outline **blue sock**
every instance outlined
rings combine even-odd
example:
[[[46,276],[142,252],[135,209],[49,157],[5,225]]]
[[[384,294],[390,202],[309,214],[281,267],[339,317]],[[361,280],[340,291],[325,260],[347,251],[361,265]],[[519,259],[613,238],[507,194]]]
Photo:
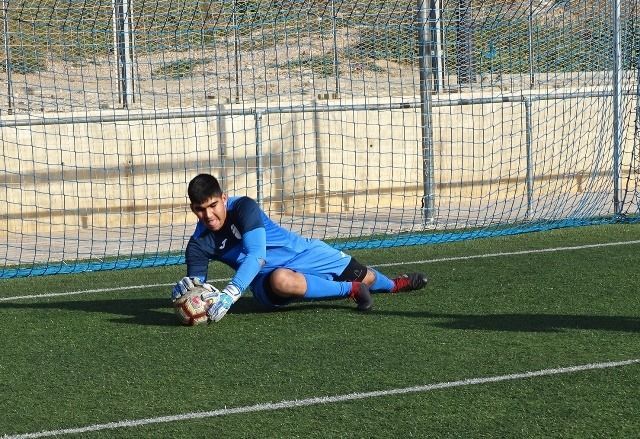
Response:
[[[307,285],[307,289],[304,295],[303,300],[325,299],[346,297],[350,294],[352,287],[352,282],[341,282],[329,280],[313,275],[304,274]]]
[[[369,267],[369,269],[375,273],[376,277],[374,282],[370,289],[373,292],[390,292],[394,286],[394,282],[390,279],[381,273],[376,270]]]

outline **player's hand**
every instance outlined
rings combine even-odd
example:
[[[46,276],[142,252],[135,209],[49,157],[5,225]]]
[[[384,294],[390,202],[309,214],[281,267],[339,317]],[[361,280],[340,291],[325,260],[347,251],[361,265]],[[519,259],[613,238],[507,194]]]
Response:
[[[203,301],[207,302],[208,305],[210,305],[218,300],[218,298],[222,293],[216,288],[210,284],[205,283],[201,285],[206,291],[200,294],[200,296]]]
[[[173,288],[171,298],[174,302],[195,286],[192,279],[188,277],[184,277],[178,282],[177,282]]]
[[[213,322],[218,322],[223,318],[234,303],[238,300],[241,295],[241,291],[233,285],[228,285],[219,295],[217,302],[207,310],[209,320]]]
[[[217,289],[210,284],[201,282],[199,278],[195,277],[184,277],[178,282],[177,282],[172,291],[172,301],[175,301],[182,296],[187,293],[195,287],[200,286],[206,290],[211,293],[220,293]]]

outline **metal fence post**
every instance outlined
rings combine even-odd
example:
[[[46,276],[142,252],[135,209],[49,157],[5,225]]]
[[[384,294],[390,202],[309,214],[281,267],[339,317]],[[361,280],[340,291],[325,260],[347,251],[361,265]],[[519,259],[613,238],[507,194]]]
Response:
[[[613,191],[614,215],[618,217],[621,213],[620,196],[620,157],[622,133],[623,129],[622,124],[622,58],[620,21],[621,17],[621,6],[619,0],[613,0],[612,20],[613,32],[613,90],[613,158]]]
[[[431,31],[432,51],[431,49],[433,76],[434,80],[433,87],[433,92],[438,93],[444,89],[444,61],[443,38],[441,0],[430,0],[429,25]]]
[[[335,93],[338,94],[340,93],[339,73],[338,45],[337,47],[337,34],[336,17],[335,0],[331,0],[332,31],[333,43],[334,56],[333,57],[333,62],[335,81]]]
[[[11,113],[13,112],[13,102],[12,79],[11,71],[12,71],[10,56],[10,41],[8,18],[8,4],[9,0],[2,0],[3,24],[3,31],[5,55],[5,62],[7,81],[7,86],[8,112]]]
[[[418,30],[420,75],[421,137],[421,141],[423,160],[423,198],[422,202],[423,214],[423,223],[433,222],[434,216],[434,161],[432,115],[432,70],[432,46],[431,33],[428,26],[428,19],[427,0],[418,0],[417,26]]]
[[[234,103],[240,103],[240,90],[241,86],[240,81],[240,50],[239,27],[238,19],[237,15],[238,11],[238,7],[237,0],[233,0],[232,20],[233,36],[234,58],[235,80],[235,92]]]
[[[114,50],[116,61],[119,97],[120,101],[124,108],[128,108],[130,104],[134,102],[133,60],[133,50],[132,25],[130,5],[131,0],[112,0],[113,9]]]
[[[469,86],[476,81],[476,69],[474,57],[474,19],[472,13],[472,7],[471,0],[458,0],[456,12],[456,62],[458,81],[458,86]]]
[[[263,190],[263,155],[262,132],[262,125],[263,111],[259,110],[254,114],[255,126],[256,157],[256,203],[263,209],[263,197],[264,199]]]
[[[528,20],[528,54],[529,66],[530,86],[532,89],[535,85],[534,61],[533,44],[533,31],[534,27],[533,22],[533,1],[530,1],[529,7]]]
[[[532,128],[531,105],[531,99],[528,97],[523,97],[525,110],[526,136],[526,180],[527,202],[527,209],[525,215],[525,219],[529,220],[531,219],[533,199],[533,191],[534,177],[532,145]]]

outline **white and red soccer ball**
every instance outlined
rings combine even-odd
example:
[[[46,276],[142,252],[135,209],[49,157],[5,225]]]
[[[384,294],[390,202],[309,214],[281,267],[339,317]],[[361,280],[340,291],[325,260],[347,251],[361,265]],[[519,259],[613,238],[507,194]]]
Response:
[[[212,298],[203,299],[200,292],[192,292],[184,295],[177,299],[173,304],[175,312],[179,320],[182,324],[191,326],[201,324],[207,323],[207,309],[216,301]]]

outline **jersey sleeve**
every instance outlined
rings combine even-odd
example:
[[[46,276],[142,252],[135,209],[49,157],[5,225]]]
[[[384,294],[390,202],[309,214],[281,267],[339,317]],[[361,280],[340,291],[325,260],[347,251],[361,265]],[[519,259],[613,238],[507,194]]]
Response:
[[[192,236],[188,243],[185,252],[185,260],[187,267],[187,277],[197,277],[203,282],[206,280],[208,271],[209,257],[198,244]]]
[[[266,232],[262,218],[262,212],[257,203],[249,197],[243,197],[237,201],[236,208],[238,220],[238,225],[242,234],[242,238],[243,252],[247,255],[238,268],[230,283],[235,286],[241,291],[246,290],[265,263],[266,253]]]

